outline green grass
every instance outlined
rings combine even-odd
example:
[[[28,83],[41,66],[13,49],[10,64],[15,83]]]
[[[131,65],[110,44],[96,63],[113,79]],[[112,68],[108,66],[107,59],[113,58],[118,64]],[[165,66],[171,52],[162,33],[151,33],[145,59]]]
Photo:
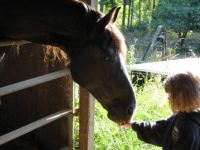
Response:
[[[95,150],[161,150],[161,148],[148,144],[142,142],[142,141],[138,140],[136,135],[133,131],[132,129],[127,128],[123,127],[119,127],[118,125],[107,118],[107,114],[106,110],[102,108],[100,104],[98,102],[96,103],[95,116],[94,138],[95,144]],[[171,112],[168,105],[167,98],[167,97],[163,89],[162,83],[160,82],[158,78],[155,79],[153,78],[148,81],[147,80],[145,85],[141,87],[134,87],[136,95],[137,101],[137,106],[133,119],[139,121],[156,121],[156,120],[165,118],[171,114]],[[78,139],[78,132],[76,132],[76,142]],[[76,126],[78,127],[78,125],[76,122]]]

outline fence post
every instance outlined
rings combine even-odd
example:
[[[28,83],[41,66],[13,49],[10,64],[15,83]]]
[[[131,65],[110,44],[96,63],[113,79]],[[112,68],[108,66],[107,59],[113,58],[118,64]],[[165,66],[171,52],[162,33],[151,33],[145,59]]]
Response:
[[[66,108],[72,110],[73,114],[75,112],[74,103],[74,91],[73,80],[71,76],[69,76],[68,79],[67,86],[68,84],[67,92],[67,96],[69,101],[68,106],[70,108]],[[69,150],[73,150],[74,148],[74,125],[73,116],[74,115],[68,117],[68,142]]]
[[[80,150],[93,150],[94,148],[94,123],[95,105],[95,101],[93,96],[85,89],[80,87],[80,98],[79,96],[80,106],[79,123],[79,146]],[[97,10],[98,1],[96,0],[81,0],[83,1],[90,5]]]
[[[94,123],[95,105],[95,101],[92,95],[85,89],[80,87],[80,99],[79,97],[80,105],[79,122],[79,146],[80,150],[93,150],[94,148],[94,135],[93,137],[94,131]]]

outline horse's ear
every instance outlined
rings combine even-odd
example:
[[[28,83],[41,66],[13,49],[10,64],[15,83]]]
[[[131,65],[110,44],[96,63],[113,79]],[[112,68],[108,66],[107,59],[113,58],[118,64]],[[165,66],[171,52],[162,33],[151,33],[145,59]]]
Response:
[[[116,7],[113,7],[110,11],[110,12],[97,22],[99,27],[104,27],[111,22],[112,23],[114,23],[115,22],[117,18],[119,13],[120,7],[114,6]]]

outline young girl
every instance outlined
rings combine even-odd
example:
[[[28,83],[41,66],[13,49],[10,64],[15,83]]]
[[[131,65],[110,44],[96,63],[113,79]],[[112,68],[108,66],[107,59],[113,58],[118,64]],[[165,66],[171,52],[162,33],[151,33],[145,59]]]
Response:
[[[123,123],[119,125],[123,126],[130,127],[136,132],[139,139],[143,141],[154,145],[161,146],[163,150],[200,150],[200,79],[196,76],[188,72],[186,73],[179,73],[171,76],[166,79],[165,86],[165,90],[168,95],[169,103],[174,114],[166,120],[160,120],[154,123],[154,124],[142,122],[140,123],[136,122],[130,123]]]

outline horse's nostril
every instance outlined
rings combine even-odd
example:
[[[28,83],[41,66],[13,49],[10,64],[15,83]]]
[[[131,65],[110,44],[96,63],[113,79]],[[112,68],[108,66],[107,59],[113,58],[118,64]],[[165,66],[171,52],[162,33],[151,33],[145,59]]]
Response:
[[[128,110],[127,111],[128,115],[132,115],[133,114],[133,110],[134,110],[133,106],[129,106]]]

